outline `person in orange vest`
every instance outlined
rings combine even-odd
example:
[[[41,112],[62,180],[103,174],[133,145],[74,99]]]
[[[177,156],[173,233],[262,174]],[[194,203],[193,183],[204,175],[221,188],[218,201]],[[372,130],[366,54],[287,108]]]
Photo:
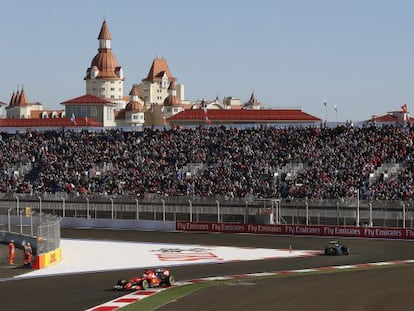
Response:
[[[10,265],[14,264],[15,252],[15,245],[13,240],[12,239],[9,243],[9,263]]]
[[[31,246],[29,242],[27,242],[24,247],[23,249],[24,253],[24,265],[27,266],[31,266],[32,258],[32,250]]]

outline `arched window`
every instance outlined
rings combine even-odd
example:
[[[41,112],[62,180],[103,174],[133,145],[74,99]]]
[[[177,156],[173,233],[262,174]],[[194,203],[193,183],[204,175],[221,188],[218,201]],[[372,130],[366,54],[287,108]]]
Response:
[[[166,73],[165,72],[162,78],[162,82],[161,84],[162,88],[167,88],[169,87],[168,82],[168,77]]]
[[[48,114],[47,111],[43,111],[41,115],[41,118],[44,119],[48,118]]]

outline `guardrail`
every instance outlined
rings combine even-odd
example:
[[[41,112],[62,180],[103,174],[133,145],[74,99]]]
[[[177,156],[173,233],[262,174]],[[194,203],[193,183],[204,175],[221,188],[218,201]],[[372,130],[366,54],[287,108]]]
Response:
[[[167,221],[211,222],[238,223],[261,223],[319,225],[333,225],[340,226],[361,225],[373,227],[391,227],[414,228],[414,206],[411,201],[403,202],[364,201],[346,200],[327,201],[323,200],[300,200],[288,201],[277,199],[236,199],[232,200],[212,198],[173,198],[169,197],[140,199],[132,197],[114,197],[100,196],[96,201],[90,197],[62,198],[58,200],[45,199],[41,197],[26,197],[16,196],[14,200],[0,200],[0,212],[14,207],[19,210],[26,209],[42,214],[46,213],[62,218],[97,219],[117,219]]]

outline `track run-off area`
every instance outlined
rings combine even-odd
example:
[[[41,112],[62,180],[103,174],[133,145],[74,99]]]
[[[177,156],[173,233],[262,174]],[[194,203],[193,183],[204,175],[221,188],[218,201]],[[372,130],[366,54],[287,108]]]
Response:
[[[304,273],[294,278],[259,279],[248,286],[215,286],[203,291],[202,297],[197,293],[164,306],[159,310],[224,310],[232,306],[244,309],[253,301],[258,309],[271,310],[278,305],[292,311],[303,303],[306,311],[313,304],[318,308],[318,302],[342,297],[368,282],[370,286],[363,289],[359,303],[354,292],[351,306],[344,303],[336,309],[341,310],[342,305],[349,310],[370,310],[369,306],[385,306],[383,295],[378,295],[378,286],[383,290],[388,288],[388,302],[393,294],[396,299],[393,310],[412,310],[404,300],[406,292],[414,290],[414,270],[410,260],[414,259],[413,241],[389,240],[339,239],[351,249],[350,256],[322,256],[322,251],[329,238],[236,234],[208,234],[204,233],[120,231],[110,230],[62,229],[62,261],[45,269],[28,271],[19,267],[11,267],[2,261],[0,269],[0,288],[2,305],[7,306],[7,310],[47,309],[52,310],[86,310],[123,296],[128,293],[111,291],[116,280],[141,274],[146,267],[169,267],[177,282],[181,282],[203,278],[256,275],[261,277],[267,273],[276,275],[292,271],[328,270],[332,267],[348,267],[352,265],[363,267],[371,263],[379,263],[377,267],[392,266],[383,262],[401,264],[401,268],[373,269],[341,273],[313,274]],[[304,301],[310,292],[314,297],[308,302]],[[239,299],[231,299],[232,295],[241,295]],[[335,279],[338,285],[332,286]],[[220,303],[223,296],[228,297]],[[204,298],[206,305],[202,306]]]

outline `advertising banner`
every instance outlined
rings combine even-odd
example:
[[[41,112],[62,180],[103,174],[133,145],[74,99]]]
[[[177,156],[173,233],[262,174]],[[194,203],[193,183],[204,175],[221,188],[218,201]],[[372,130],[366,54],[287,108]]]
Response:
[[[189,222],[176,222],[176,230],[181,231],[210,232],[237,233],[265,234],[286,235],[317,236],[350,237],[371,238],[394,239],[403,239],[414,240],[414,229],[398,228],[364,227],[347,227],[325,226],[286,225],[262,224],[247,224],[225,223],[211,223]]]

